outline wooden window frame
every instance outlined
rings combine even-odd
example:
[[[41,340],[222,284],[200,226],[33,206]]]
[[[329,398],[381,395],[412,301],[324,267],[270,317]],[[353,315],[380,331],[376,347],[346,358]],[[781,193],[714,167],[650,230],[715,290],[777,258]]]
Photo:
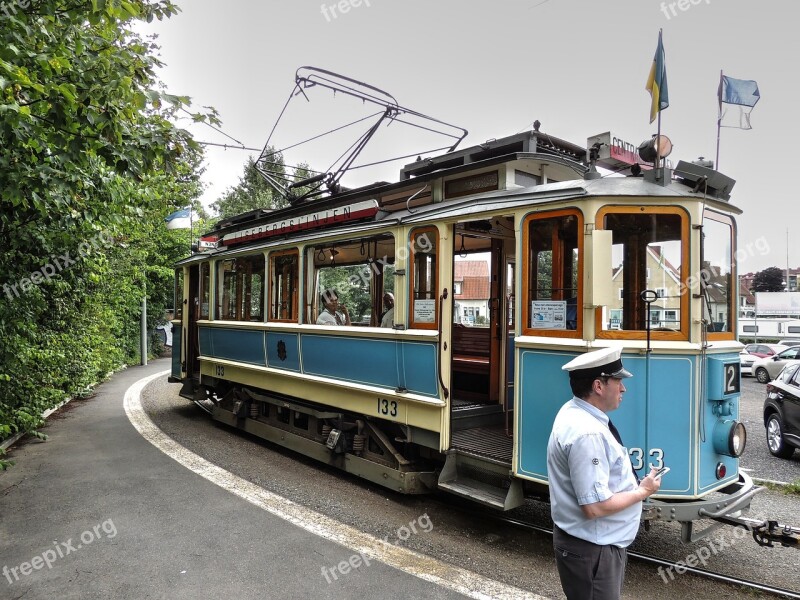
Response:
[[[434,226],[426,226],[412,230],[409,235],[409,263],[408,296],[409,300],[408,311],[408,329],[438,330],[440,316],[439,309],[440,278],[439,273],[441,265],[441,246],[438,229]],[[427,234],[433,241],[436,260],[433,276],[433,287],[435,307],[435,317],[433,323],[422,323],[414,321],[416,265],[415,238]]]
[[[738,303],[739,291],[738,266],[735,259],[736,255],[737,226],[735,220],[730,216],[707,209],[704,210],[703,218],[712,220],[721,224],[730,226],[731,232],[731,254],[730,258],[731,274],[731,282],[728,306],[728,312],[731,318],[731,330],[727,332],[706,332],[708,341],[733,340],[737,339],[738,331],[739,308]],[[700,260],[702,264],[703,257],[701,254]]]
[[[651,340],[670,341],[688,341],[690,334],[689,309],[689,299],[692,293],[686,285],[687,273],[690,263],[690,215],[684,207],[659,205],[647,206],[639,206],[607,205],[599,209],[595,217],[595,229],[600,230],[605,230],[604,217],[609,214],[641,214],[678,215],[681,220],[681,262],[679,287],[682,291],[679,305],[680,317],[680,330],[675,332],[655,331],[650,332]],[[595,312],[595,330],[597,339],[642,340],[647,338],[647,330],[602,330],[602,308],[598,307]]]
[[[215,316],[220,320],[239,322],[264,322],[264,313],[266,308],[264,295],[265,291],[264,279],[266,272],[266,261],[263,253],[221,258],[216,264],[217,271],[216,308]],[[223,316],[223,305],[225,278],[221,274],[227,262],[231,262],[235,265],[240,261],[248,265],[247,269],[240,271],[235,271],[233,284],[234,296],[232,300],[234,304],[233,316]],[[249,263],[254,260],[260,260],[263,264],[260,275],[261,279],[260,291],[261,299],[261,314],[259,318],[252,318],[251,310],[253,289],[252,280],[256,272]],[[240,307],[243,314],[238,314]],[[232,313],[228,309],[228,314]]]
[[[204,262],[199,265],[198,274],[198,297],[199,305],[197,309],[198,320],[207,320],[211,319],[212,309],[216,303],[212,301],[214,297],[212,282],[212,262]],[[204,291],[208,291],[208,299],[207,306],[208,310],[204,315],[203,310]],[[204,270],[207,271],[206,285],[204,287]],[[215,318],[218,316],[214,313]]]
[[[526,215],[522,222],[522,287],[521,326],[522,334],[528,336],[571,338],[583,338],[583,300],[584,292],[583,288],[584,250],[584,216],[581,210],[577,208],[565,208],[555,210],[539,212]],[[554,219],[567,216],[573,216],[577,218],[577,238],[578,260],[576,269],[577,291],[576,330],[562,329],[535,329],[530,326],[530,269],[531,265],[530,246],[530,226],[532,222],[549,219]]]
[[[271,252],[269,256],[268,283],[268,292],[267,297],[269,309],[267,319],[269,322],[297,323],[300,315],[300,310],[298,302],[299,297],[300,277],[300,254],[299,249],[294,248],[281,251]],[[273,317],[274,270],[275,264],[275,259],[293,255],[296,260],[295,265],[296,269],[294,274],[295,282],[294,288],[291,292],[292,315],[288,318],[281,318]]]
[[[175,269],[174,293],[174,299],[173,320],[182,320],[183,316],[184,304],[185,282],[187,277],[184,267],[181,266]]]

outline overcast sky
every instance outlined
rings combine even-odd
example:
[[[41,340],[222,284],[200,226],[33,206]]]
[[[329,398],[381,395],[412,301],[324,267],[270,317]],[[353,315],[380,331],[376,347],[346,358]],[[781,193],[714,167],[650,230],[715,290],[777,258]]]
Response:
[[[730,77],[757,80],[762,97],[752,114],[752,131],[722,128],[719,170],[737,180],[731,201],[745,212],[739,219],[739,248],[752,248],[740,265],[740,273],[787,264],[787,225],[789,230],[789,265],[800,267],[800,242],[792,239],[800,227],[795,174],[800,168],[798,138],[800,37],[796,32],[800,6],[797,2],[726,0],[496,0],[490,3],[447,0],[373,0],[313,1],[177,0],[183,12],[164,23],[154,23],[147,31],[157,34],[165,67],[160,75],[172,93],[191,96],[194,106],[212,105],[220,112],[224,131],[248,147],[261,148],[290,93],[298,66],[309,65],[340,73],[390,92],[401,105],[469,130],[461,148],[522,131],[538,119],[544,132],[584,146],[589,136],[608,131],[637,145],[656,131],[649,123],[649,96],[644,87],[656,47],[659,28],[663,28],[670,106],[662,114],[662,130],[674,143],[672,161],[714,157],[716,146],[717,87],[721,68]],[[237,182],[248,152],[208,147],[205,205]],[[204,126],[189,126],[198,140],[228,144],[230,140]],[[372,179],[396,180],[401,161]],[[279,147],[295,140],[289,136],[274,140]],[[343,185],[365,183],[344,178]],[[339,116],[330,127],[344,123]]]

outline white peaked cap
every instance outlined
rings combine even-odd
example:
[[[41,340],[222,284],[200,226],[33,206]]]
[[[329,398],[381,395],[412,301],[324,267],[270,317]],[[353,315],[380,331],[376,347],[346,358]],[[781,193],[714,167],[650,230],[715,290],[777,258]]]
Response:
[[[570,378],[575,379],[595,378],[600,377],[625,378],[632,377],[631,373],[624,369],[621,358],[621,347],[610,347],[582,354],[578,356],[563,366],[562,370],[569,371]]]

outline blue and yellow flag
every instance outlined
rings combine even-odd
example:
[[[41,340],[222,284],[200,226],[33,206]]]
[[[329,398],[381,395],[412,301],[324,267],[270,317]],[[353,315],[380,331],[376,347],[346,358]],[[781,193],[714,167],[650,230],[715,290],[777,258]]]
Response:
[[[660,111],[666,109],[669,105],[667,78],[665,63],[665,56],[662,39],[662,33],[659,32],[658,44],[646,85],[646,89],[651,95],[650,123],[653,122]]]

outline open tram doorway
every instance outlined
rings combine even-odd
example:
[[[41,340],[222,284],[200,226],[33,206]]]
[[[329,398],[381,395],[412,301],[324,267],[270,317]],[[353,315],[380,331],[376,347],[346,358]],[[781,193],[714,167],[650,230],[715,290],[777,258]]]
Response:
[[[515,244],[513,219],[509,217],[499,217],[490,219],[456,224],[454,236],[453,275],[452,289],[453,319],[451,340],[452,372],[452,421],[454,431],[489,427],[511,435],[511,428],[506,426],[510,421],[511,404],[508,387],[508,363],[513,360],[513,353],[509,353],[509,339],[513,340],[513,331],[509,326],[510,306],[513,302],[513,281],[508,281],[513,274]]]
[[[198,320],[202,318],[208,318],[208,300],[209,268],[208,262],[201,265],[195,264],[189,265],[189,276],[188,280],[189,290],[189,307],[185,312],[186,316],[184,331],[184,354],[183,358],[185,362],[184,370],[189,378],[199,382],[200,377],[199,346],[199,333]]]

